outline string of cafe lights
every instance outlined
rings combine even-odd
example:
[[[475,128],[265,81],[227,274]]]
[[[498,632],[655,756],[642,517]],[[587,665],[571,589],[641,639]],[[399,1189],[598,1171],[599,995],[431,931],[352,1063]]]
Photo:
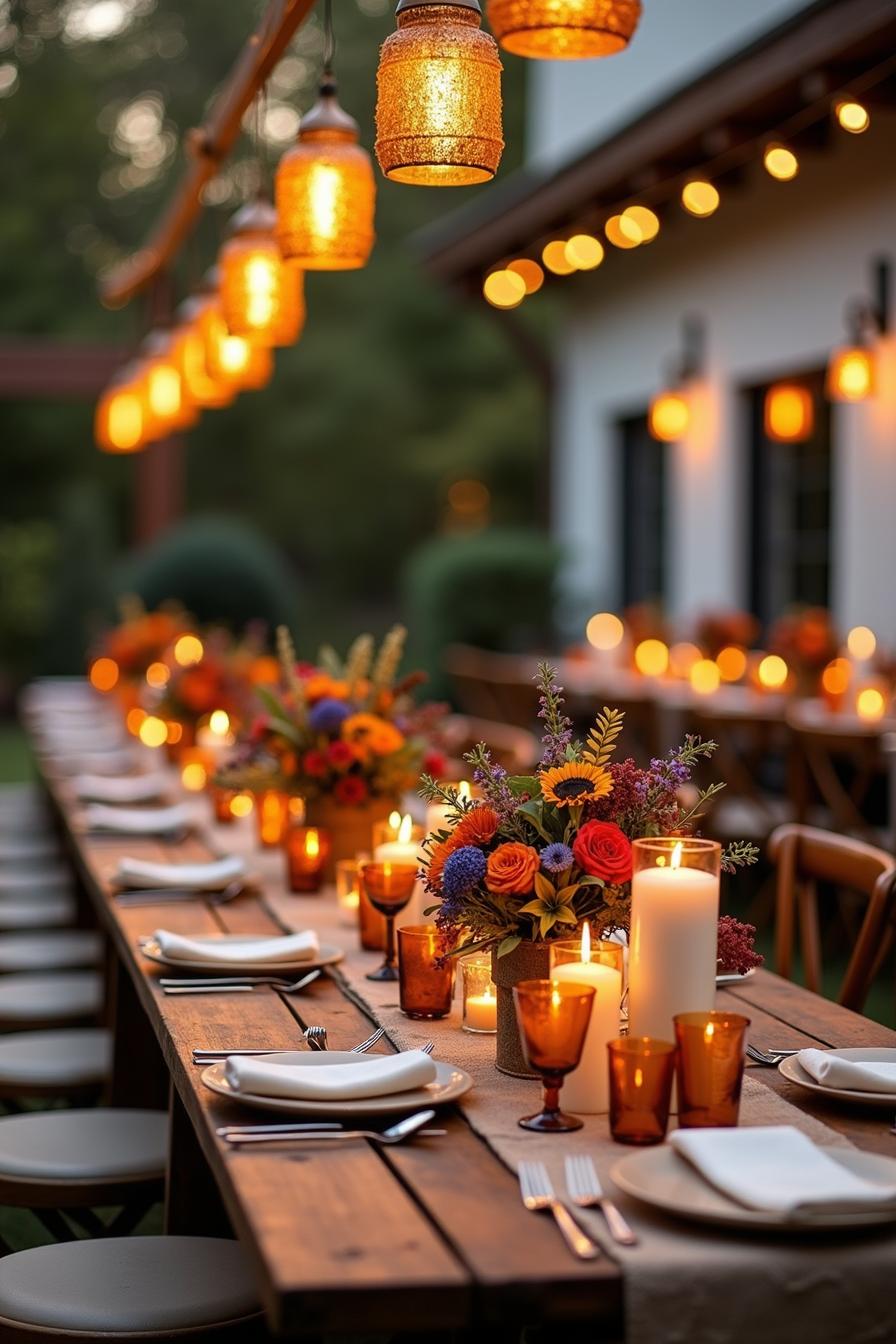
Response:
[[[842,88],[826,90],[772,130],[722,150],[699,168],[674,173],[639,192],[637,201],[592,211],[563,237],[553,233],[535,240],[525,254],[514,256],[495,265],[483,278],[483,295],[492,306],[502,309],[515,309],[544,286],[548,275],[561,279],[583,272],[595,271],[607,256],[606,241],[618,250],[633,250],[656,240],[662,223],[657,210],[676,201],[685,212],[698,219],[707,219],[719,209],[723,197],[718,183],[733,171],[759,160],[770,177],[781,182],[793,181],[799,174],[799,158],[791,143],[803,132],[831,116],[844,132],[858,136],[871,126],[871,114],[861,98],[896,72],[896,56],[892,55]]]

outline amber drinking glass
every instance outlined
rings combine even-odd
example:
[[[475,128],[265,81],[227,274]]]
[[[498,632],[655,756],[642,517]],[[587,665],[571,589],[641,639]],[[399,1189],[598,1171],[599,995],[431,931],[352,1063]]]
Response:
[[[677,1047],[670,1042],[648,1037],[623,1037],[608,1043],[610,1079],[610,1125],[612,1137],[618,1142],[640,1145],[662,1143],[667,1130]]]
[[[579,1064],[595,996],[594,987],[576,983],[547,980],[527,980],[514,987],[513,994],[524,1055],[530,1068],[542,1076],[544,1085],[543,1110],[537,1114],[519,1119],[520,1127],[545,1132],[567,1132],[581,1128],[583,1123],[579,1118],[562,1112],[559,1107],[559,1091],[565,1076]]]
[[[209,790],[215,822],[220,825],[226,825],[233,824],[235,817],[231,807],[232,802],[235,796],[235,791],[210,784]]]
[[[284,843],[286,857],[288,887],[293,892],[318,892],[322,882],[324,869],[331,850],[330,832],[321,828],[298,825],[288,827]]]
[[[677,1014],[674,1019],[678,1053],[677,1067],[678,1085],[678,1116],[680,1127],[731,1127],[737,1125],[745,1058],[745,1032],[751,1021],[742,1015],[720,1012]]]
[[[407,906],[413,894],[417,876],[417,864],[403,864],[384,862],[363,863],[360,870],[362,895],[366,895],[372,907],[386,918],[385,960],[378,970],[367,975],[368,979],[380,981],[394,981],[399,979],[396,957],[394,920],[396,915]]]
[[[259,791],[255,798],[255,811],[259,844],[263,847],[276,847],[283,843],[289,818],[289,796],[284,792],[273,789]]]
[[[414,1019],[436,1019],[446,1017],[451,1011],[455,985],[455,962],[453,958],[439,959],[439,934],[434,924],[404,925],[397,930],[399,974],[399,1001],[402,1012]]]

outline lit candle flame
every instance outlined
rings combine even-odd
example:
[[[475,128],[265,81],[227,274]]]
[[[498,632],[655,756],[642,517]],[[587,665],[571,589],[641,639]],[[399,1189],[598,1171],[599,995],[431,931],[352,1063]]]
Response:
[[[217,709],[211,713],[208,724],[210,731],[216,735],[222,737],[226,735],[230,728],[230,719],[228,714],[225,710]]]
[[[316,829],[312,828],[307,833],[305,844],[305,853],[308,858],[315,858],[319,857],[320,851],[320,844],[319,833]]]
[[[398,829],[397,840],[402,843],[406,843],[410,840],[413,826],[412,818],[410,814],[405,814],[401,820]]]
[[[402,819],[400,812],[394,809],[390,814],[389,819],[389,827],[397,834],[401,825]]]
[[[705,1028],[704,1033],[705,1042],[707,1045],[711,1044],[714,1034],[714,1023],[708,1023]]]
[[[587,920],[583,925],[581,945],[581,961],[586,964],[591,962],[592,957],[591,950],[591,940],[590,925]]]
[[[643,1085],[643,1072],[641,1068],[637,1067],[634,1073],[634,1087],[640,1089]]]
[[[471,786],[468,780],[460,780],[457,791],[459,800],[469,800],[471,797]]]
[[[672,869],[676,869],[680,868],[683,849],[681,841],[678,841],[674,846],[671,857],[670,866]]]

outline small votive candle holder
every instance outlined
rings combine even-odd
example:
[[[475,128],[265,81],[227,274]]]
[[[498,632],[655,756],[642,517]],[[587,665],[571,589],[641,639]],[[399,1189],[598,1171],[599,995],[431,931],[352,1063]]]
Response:
[[[675,1068],[676,1048],[673,1043],[654,1038],[628,1036],[609,1042],[607,1047],[609,1059],[610,1128],[613,1139],[618,1142],[636,1145],[648,1145],[662,1143],[667,1131]]]
[[[340,860],[335,865],[336,892],[341,924],[351,927],[359,927],[360,917],[360,892],[359,869],[362,856],[354,859]],[[362,858],[366,862],[366,855]]]
[[[286,854],[288,887],[293,892],[317,892],[321,886],[324,869],[331,850],[331,838],[329,832],[321,828],[298,825],[289,827],[284,844]]]
[[[462,989],[462,1028],[466,1031],[479,1034],[495,1034],[497,1029],[497,990],[492,978],[491,957],[477,954],[463,959],[461,963]]]
[[[732,1127],[737,1125],[745,1060],[745,1036],[750,1020],[742,1015],[722,1012],[680,1013],[673,1018],[678,1048],[677,1068],[678,1090],[678,1119],[680,1127]]]
[[[236,796],[236,792],[210,783],[208,789],[215,822],[220,825],[229,825],[234,823],[235,815],[232,806],[233,801]]]
[[[190,747],[182,750],[178,762],[182,786],[187,792],[199,793],[205,790],[215,767],[215,759],[214,754],[202,747]]]
[[[399,973],[399,1002],[402,1013],[413,1019],[429,1020],[447,1017],[451,1013],[455,984],[455,963],[453,958],[440,959],[438,930],[434,924],[404,925],[397,930]]]
[[[283,843],[289,821],[289,809],[290,799],[288,794],[280,790],[266,789],[258,792],[255,797],[255,811],[258,843],[265,848],[277,847]]]

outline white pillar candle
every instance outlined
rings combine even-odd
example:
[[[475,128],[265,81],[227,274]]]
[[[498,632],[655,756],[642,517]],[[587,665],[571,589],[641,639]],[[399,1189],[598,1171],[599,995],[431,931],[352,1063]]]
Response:
[[[561,1094],[563,1108],[575,1114],[600,1114],[609,1110],[609,1072],[607,1043],[619,1037],[619,1022],[622,993],[622,976],[616,968],[591,959],[590,932],[587,925],[583,931],[581,961],[562,963],[551,968],[551,979],[594,986],[595,992],[591,1017],[578,1068],[566,1075]]]
[[[442,830],[450,829],[450,822],[456,815],[455,809],[444,802],[433,802],[427,805],[425,820],[425,829],[427,836]],[[458,795],[460,799],[469,799],[471,795],[471,784],[467,781],[462,779],[457,786]]]
[[[422,867],[423,853],[417,841],[409,838],[412,830],[411,818],[407,815],[402,821],[397,837],[383,842],[375,846],[373,856],[375,862],[403,865],[412,865],[418,870]],[[398,924],[417,924],[426,922],[423,912],[425,906],[430,903],[427,899],[422,881],[417,881],[409,903],[397,916]]]
[[[677,1013],[708,1011],[714,1009],[719,898],[719,875],[681,865],[682,845],[677,844],[667,865],[645,867],[634,873],[632,883],[631,931],[629,945],[629,1008],[630,1034],[675,1041],[673,1019]]]

